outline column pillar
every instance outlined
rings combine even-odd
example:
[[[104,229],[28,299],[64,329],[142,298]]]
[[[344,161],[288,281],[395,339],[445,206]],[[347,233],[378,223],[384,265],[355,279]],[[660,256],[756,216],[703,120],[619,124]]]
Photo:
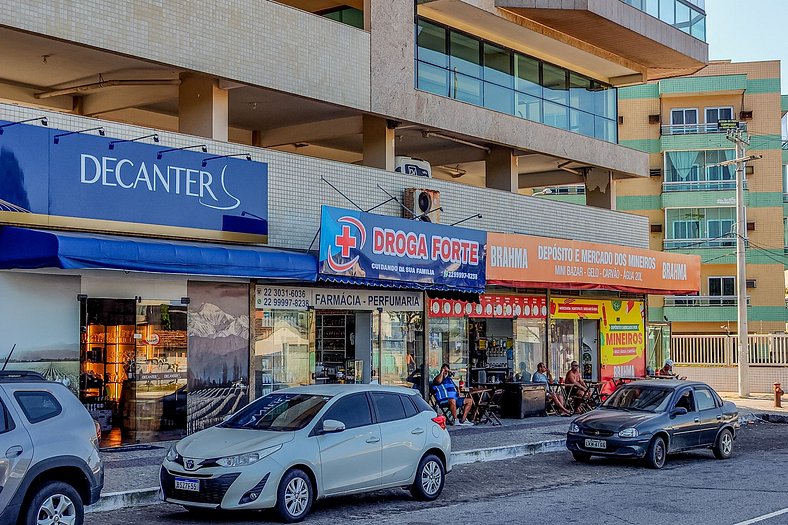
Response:
[[[181,83],[179,89],[179,132],[200,136],[220,141],[228,141],[228,91],[219,87],[219,80],[205,76],[185,73],[180,76]]]
[[[616,201],[615,182],[613,179],[612,171],[595,168],[587,169],[585,180],[586,192],[586,205],[613,210],[616,210]]]
[[[362,124],[363,142],[363,156],[362,165],[383,169],[390,171],[394,171],[395,141],[395,130],[389,128],[387,119],[369,115],[364,115]]]
[[[511,148],[497,146],[493,146],[486,158],[486,187],[517,193],[519,189],[518,159],[513,153]]]

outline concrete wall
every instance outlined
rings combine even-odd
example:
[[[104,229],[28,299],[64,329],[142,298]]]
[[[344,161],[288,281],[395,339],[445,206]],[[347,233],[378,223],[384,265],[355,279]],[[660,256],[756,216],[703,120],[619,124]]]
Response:
[[[450,224],[476,213],[483,213],[483,219],[473,219],[462,224],[469,228],[555,237],[648,248],[647,220],[635,215],[524,196],[500,190],[482,189],[448,181],[430,179],[259,148],[206,140],[186,135],[161,132],[161,148],[207,143],[210,153],[215,155],[249,153],[255,161],[269,162],[269,245],[279,247],[297,249],[308,249],[318,230],[321,204],[350,208],[354,207],[320,178],[324,177],[363,208],[368,209],[387,200],[388,196],[378,185],[391,194],[401,196],[404,188],[411,187],[435,189],[441,191],[442,223]],[[126,139],[151,133],[150,129],[8,105],[0,105],[0,119],[13,121],[46,115],[52,128],[77,130],[103,125],[108,136]],[[376,209],[375,213],[401,217],[401,208],[392,202]]]
[[[719,392],[738,392],[738,367],[732,366],[730,367],[675,367],[676,374],[687,376],[688,379],[702,381],[707,383]],[[749,371],[750,389],[751,393],[773,393],[773,382],[781,382],[784,390],[788,380],[788,367],[750,366]]]
[[[21,2],[17,0],[0,0],[0,24],[73,42],[254,85],[266,87],[360,109],[369,109],[370,34],[353,27],[270,1],[205,3],[182,0],[151,1],[145,0],[62,0]]]

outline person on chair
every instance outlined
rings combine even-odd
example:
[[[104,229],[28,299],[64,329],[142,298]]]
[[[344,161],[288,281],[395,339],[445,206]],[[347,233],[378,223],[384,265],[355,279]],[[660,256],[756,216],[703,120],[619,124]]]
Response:
[[[557,409],[561,412],[562,415],[571,415],[571,413],[564,405],[561,396],[550,391],[549,385],[554,383],[551,373],[543,362],[537,364],[537,370],[532,377],[532,382],[545,384],[546,398],[552,401]]]
[[[448,364],[444,362],[439,373],[433,380],[431,385],[431,389],[438,405],[447,404],[453,418],[457,421],[457,407],[459,403],[463,408],[462,418],[458,420],[460,425],[471,425],[472,423],[467,420],[468,414],[472,407],[472,401],[469,397],[461,398],[452,379],[452,373]]]
[[[677,379],[686,379],[686,377],[680,377],[675,373],[673,369],[674,363],[672,359],[667,359],[662,369],[659,370],[657,374],[658,377],[669,377]]]

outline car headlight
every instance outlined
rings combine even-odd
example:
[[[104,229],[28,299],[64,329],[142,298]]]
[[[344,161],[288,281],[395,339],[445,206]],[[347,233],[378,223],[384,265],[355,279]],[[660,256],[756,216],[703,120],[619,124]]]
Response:
[[[259,451],[224,457],[217,459],[216,462],[219,466],[231,468],[232,467],[242,467],[254,464],[277,451],[281,449],[282,444],[264,449]]]
[[[165,457],[166,460],[172,462],[176,461],[179,457],[179,455],[177,451],[175,446],[174,445],[169,448]]]
[[[619,437],[629,438],[638,437],[639,433],[637,429],[632,427],[628,428],[626,428],[620,431],[618,434]]]
[[[578,433],[581,431],[580,430],[579,426],[575,423],[574,422],[570,424],[569,428],[569,432],[572,433]]]

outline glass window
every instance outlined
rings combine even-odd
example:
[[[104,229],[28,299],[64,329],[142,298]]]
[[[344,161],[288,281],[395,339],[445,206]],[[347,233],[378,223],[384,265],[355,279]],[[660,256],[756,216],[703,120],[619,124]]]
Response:
[[[524,382],[530,382],[532,374],[536,371],[537,363],[546,361],[546,319],[534,319],[516,318],[515,323],[515,339],[513,353],[513,363],[515,367],[515,378]]]
[[[309,312],[294,310],[258,310],[259,316],[254,319],[254,347],[252,359],[253,367],[253,385],[255,398],[263,396],[279,389],[311,383],[315,357],[313,350],[310,346],[310,332],[311,320]]]
[[[567,71],[563,68],[546,63],[543,63],[543,75],[544,99],[566,105],[568,104],[568,90]]]
[[[592,91],[592,81],[586,77],[570,71],[570,82],[569,86],[570,92],[570,106],[574,108],[581,109],[589,112],[594,110],[594,91]]]
[[[592,137],[595,135],[595,128],[594,117],[592,114],[572,109],[570,112],[570,130],[580,134]]]
[[[491,82],[509,88],[513,87],[512,64],[512,53],[505,49],[488,43],[484,43],[483,52],[484,50],[484,81]]]
[[[716,403],[714,398],[709,390],[704,388],[696,388],[695,395],[698,407],[698,410],[705,410],[712,409],[716,408]]]
[[[423,326],[421,313],[415,312],[397,312],[384,310],[383,312],[373,314],[372,318],[373,350],[373,369],[378,371],[379,380],[381,384],[406,386],[411,387],[417,380],[413,377],[417,371],[421,369],[423,341]]]
[[[428,361],[428,372],[430,381],[439,373],[442,363],[448,363],[455,374],[455,380],[467,379],[469,358],[468,341],[468,324],[466,318],[431,318],[429,322]]]
[[[0,401],[0,434],[10,431],[14,428],[14,424],[12,419],[10,415],[7,411],[3,403]]]
[[[660,412],[664,411],[670,398],[672,390],[664,388],[641,387],[625,386],[616,390],[603,404],[604,407],[610,409],[621,409],[654,412]]]
[[[735,159],[735,150],[711,150],[705,152],[706,176],[707,180],[712,181],[735,181],[735,165],[723,166],[718,166],[719,162]]]
[[[705,109],[705,118],[707,124],[717,124],[721,120],[733,120],[733,107],[710,107]]]
[[[412,417],[420,413],[412,399],[416,396],[408,395],[401,395],[400,398],[402,403],[405,410],[405,417],[408,418]]]
[[[617,90],[613,88],[608,88],[597,83],[593,83],[591,95],[592,95],[594,102],[592,111],[596,114],[611,119],[616,119],[617,115]],[[582,108],[587,111],[592,110],[589,108]]]
[[[673,239],[695,239],[700,237],[700,222],[696,220],[679,220],[672,223]]]
[[[476,78],[481,78],[480,49],[480,41],[466,35],[452,31],[450,34],[450,69],[456,73],[458,72]]]
[[[700,166],[704,164],[703,152],[691,151],[670,151],[665,153],[665,172],[664,176],[666,182],[678,182],[697,181],[699,177]]]
[[[447,45],[447,40],[446,29],[423,20],[419,19],[417,23],[417,56],[418,60],[446,68],[448,66]]]
[[[518,54],[515,54],[515,89],[521,92],[540,97],[542,96],[542,88],[540,84],[540,62],[536,59]]]
[[[684,32],[689,33],[691,26],[691,11],[689,7],[681,2],[676,2],[675,7],[676,18],[674,26]]]
[[[226,420],[221,426],[226,428],[280,431],[294,431],[303,428],[311,422],[329,400],[331,396],[321,396],[304,394],[282,393],[273,393],[256,400]]]
[[[449,97],[448,70],[441,68],[419,61],[417,64],[417,88],[426,91],[442,96]]]
[[[644,0],[643,10],[650,15],[654,17],[659,18],[659,0]]]
[[[553,319],[550,323],[550,353],[548,366],[556,379],[563,375],[563,371],[568,370],[572,360],[580,361],[578,342],[578,330],[577,321],[572,319]]]
[[[24,414],[30,423],[36,423],[41,422],[59,415],[62,411],[61,405],[53,395],[45,391],[17,391],[14,395]]]
[[[568,115],[569,111],[568,107],[545,101],[543,104],[543,123],[555,127],[563,129],[568,129],[569,120]]]
[[[693,20],[691,28],[691,35],[696,38],[705,41],[706,33],[706,20],[705,16],[697,12],[693,12]]]
[[[433,408],[419,395],[409,396],[414,403],[419,413],[424,412],[435,412]]]
[[[452,74],[451,97],[462,101],[481,106],[482,104],[482,81],[471,77],[454,72]]]
[[[695,108],[675,109],[671,110],[671,121],[672,127],[671,134],[698,133],[698,110]]]
[[[514,92],[510,89],[498,85],[485,82],[484,85],[484,107],[509,114],[514,114]]]
[[[363,11],[352,7],[345,7],[343,8],[339,8],[329,12],[322,13],[323,16],[334,20],[360,29],[364,29],[364,18]]]
[[[394,421],[405,419],[405,410],[399,395],[379,392],[374,392],[370,394],[377,413],[379,423]]]
[[[718,300],[710,300],[708,304],[717,305],[736,305],[736,300],[732,297],[736,295],[735,288],[735,277],[709,277],[708,282],[708,296],[724,296],[730,299]]]
[[[594,117],[595,121],[594,129],[596,138],[610,142],[617,142],[616,138],[617,134],[617,126],[616,121],[601,117]]]
[[[695,408],[694,397],[691,389],[686,389],[688,390],[683,391],[673,407],[680,408],[685,408],[689,412],[694,412]]]
[[[523,93],[515,92],[516,105],[515,114],[520,117],[536,122],[542,122],[542,103],[541,99]]]
[[[354,394],[343,397],[330,407],[323,418],[323,421],[328,420],[335,420],[344,423],[346,429],[350,429],[372,424],[372,418],[370,408],[366,394]]]
[[[659,18],[667,23],[671,25],[675,23],[675,6],[676,0],[660,0],[659,13]]]

